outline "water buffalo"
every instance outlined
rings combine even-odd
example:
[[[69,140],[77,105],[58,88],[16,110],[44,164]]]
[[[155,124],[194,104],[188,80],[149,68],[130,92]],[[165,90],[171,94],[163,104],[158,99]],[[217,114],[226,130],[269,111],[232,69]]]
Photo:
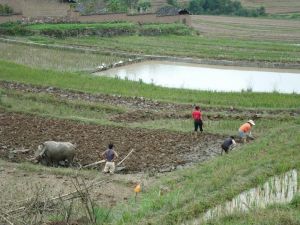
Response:
[[[57,166],[61,163],[68,165],[73,162],[73,161],[75,154],[75,150],[76,146],[69,142],[63,142],[47,141],[40,145],[39,145],[37,150],[35,153],[35,158],[42,164],[48,166]]]

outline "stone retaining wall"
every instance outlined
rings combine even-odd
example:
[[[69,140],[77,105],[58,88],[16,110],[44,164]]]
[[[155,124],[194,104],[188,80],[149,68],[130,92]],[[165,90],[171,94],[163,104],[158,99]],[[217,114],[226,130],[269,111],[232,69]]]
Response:
[[[22,15],[12,15],[10,16],[0,16],[0,23],[10,22],[21,21],[23,17]]]

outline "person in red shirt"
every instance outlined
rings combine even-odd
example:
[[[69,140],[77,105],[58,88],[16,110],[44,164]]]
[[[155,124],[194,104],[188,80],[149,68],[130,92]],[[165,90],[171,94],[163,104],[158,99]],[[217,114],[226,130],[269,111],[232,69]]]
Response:
[[[195,106],[195,108],[192,113],[192,116],[194,120],[194,131],[196,132],[198,131],[198,127],[201,133],[203,132],[203,128],[202,125],[203,127],[202,117],[202,113],[199,106]]]

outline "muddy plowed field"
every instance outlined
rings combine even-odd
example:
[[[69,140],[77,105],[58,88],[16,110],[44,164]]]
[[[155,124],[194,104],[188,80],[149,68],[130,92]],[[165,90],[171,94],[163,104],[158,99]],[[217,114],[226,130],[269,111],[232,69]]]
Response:
[[[80,164],[84,165],[101,160],[98,154],[103,152],[110,142],[114,143],[120,156],[118,161],[122,160],[134,148],[134,153],[120,166],[125,166],[128,172],[153,171],[166,172],[192,163],[206,160],[220,153],[220,145],[224,137],[219,135],[213,135],[205,132],[196,136],[192,133],[192,120],[190,133],[173,132],[165,130],[153,130],[112,126],[94,125],[68,120],[56,119],[11,112],[0,109],[0,158],[15,162],[21,162],[33,158],[37,146],[46,140],[67,141],[77,144],[77,152],[76,159]],[[193,106],[186,104],[179,104],[156,101],[139,97],[129,97],[100,94],[91,94],[75,91],[10,82],[0,81],[0,88],[7,90],[15,90],[22,93],[29,93],[33,94],[44,93],[63,100],[78,100],[122,107],[128,111],[110,116],[110,120],[117,122],[130,122],[165,119],[187,119],[191,117],[190,112]],[[268,117],[276,111],[266,111],[249,110],[244,113],[241,109],[225,108],[212,108],[206,107],[204,120],[218,120],[224,117],[237,119],[242,121],[248,118],[254,118],[258,120],[260,116]],[[300,111],[294,110],[283,111],[277,110],[276,115],[289,113],[293,115],[298,115]],[[11,151],[17,149],[31,149],[25,153],[11,154]]]
[[[15,113],[11,113],[2,111],[0,117],[0,157],[6,159],[17,162],[24,161],[34,156],[34,152],[38,145],[44,141],[48,140],[63,141],[69,141],[77,144],[77,149],[76,160],[83,165],[91,163],[100,160],[97,153],[102,153],[110,142],[115,143],[116,151],[120,154],[119,160],[125,157],[131,149],[135,149],[134,153],[123,163],[128,172],[151,171],[169,171],[193,162],[202,161],[220,153],[220,147],[223,137],[204,133],[197,136],[191,133],[186,134],[159,130],[131,129],[127,128],[109,126],[91,125],[71,121],[43,118],[35,116]],[[9,153],[14,149],[30,149],[29,153],[19,154],[12,157]]]

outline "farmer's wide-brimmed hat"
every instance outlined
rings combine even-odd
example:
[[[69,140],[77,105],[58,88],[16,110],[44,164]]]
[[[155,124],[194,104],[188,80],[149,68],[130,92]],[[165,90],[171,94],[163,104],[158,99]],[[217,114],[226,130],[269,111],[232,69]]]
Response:
[[[252,120],[248,120],[248,123],[252,124],[250,125],[255,125],[254,121]]]

